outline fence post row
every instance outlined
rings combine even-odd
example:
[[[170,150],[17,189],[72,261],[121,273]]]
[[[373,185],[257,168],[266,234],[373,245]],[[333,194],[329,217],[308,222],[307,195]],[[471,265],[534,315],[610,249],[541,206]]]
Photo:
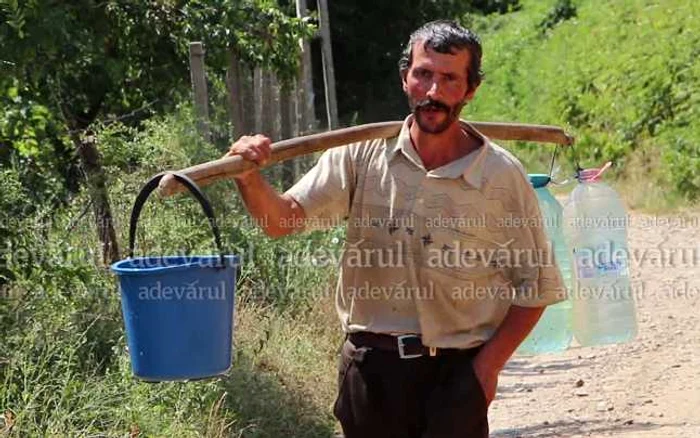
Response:
[[[311,53],[311,48],[308,41],[300,39],[300,65],[297,81],[291,84],[280,85],[272,72],[265,71],[259,66],[252,67],[243,63],[234,50],[229,51],[229,62],[226,78],[230,119],[232,126],[232,138],[236,139],[242,135],[257,133],[264,133],[274,141],[306,134],[316,131],[318,126],[315,115]],[[330,32],[330,26],[327,0],[317,0],[320,22],[321,51],[323,67],[327,125],[330,130],[339,126]],[[211,141],[207,88],[204,63],[205,50],[202,42],[191,42],[190,47],[190,69],[199,133]],[[285,188],[291,185],[298,175],[308,167],[303,162],[312,158],[294,160],[284,167],[279,176]],[[302,18],[308,15],[306,0],[295,0],[297,17]]]

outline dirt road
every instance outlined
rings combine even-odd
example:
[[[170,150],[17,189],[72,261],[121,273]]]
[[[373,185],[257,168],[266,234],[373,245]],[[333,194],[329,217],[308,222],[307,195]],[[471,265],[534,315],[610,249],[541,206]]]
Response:
[[[630,248],[636,258],[631,264],[632,287],[641,298],[637,303],[639,334],[636,340],[626,344],[600,347],[573,347],[565,352],[531,357],[514,357],[501,375],[497,397],[490,408],[491,436],[495,438],[518,437],[664,437],[700,437],[700,215],[686,217],[661,217],[633,214],[630,221]]]

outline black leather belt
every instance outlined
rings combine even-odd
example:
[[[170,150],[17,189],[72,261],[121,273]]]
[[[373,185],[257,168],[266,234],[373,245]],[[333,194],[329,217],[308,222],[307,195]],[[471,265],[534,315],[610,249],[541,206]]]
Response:
[[[475,356],[481,347],[466,349],[429,347],[422,344],[420,335],[401,335],[397,336],[368,332],[356,332],[348,334],[348,340],[357,347],[368,347],[398,352],[400,358],[407,359],[425,356],[466,355]]]

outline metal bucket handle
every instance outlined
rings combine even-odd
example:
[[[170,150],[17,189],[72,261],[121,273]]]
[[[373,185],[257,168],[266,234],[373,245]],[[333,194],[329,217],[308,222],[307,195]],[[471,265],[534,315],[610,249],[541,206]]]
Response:
[[[180,173],[174,172],[163,172],[154,176],[143,186],[134,203],[131,214],[129,232],[129,258],[133,258],[136,234],[136,229],[139,217],[143,206],[152,192],[157,189],[162,178],[169,174],[173,176],[176,180],[186,187],[199,202],[203,209],[207,217],[213,233],[216,245],[219,251],[220,257],[221,267],[225,267],[225,257],[221,241],[220,232],[210,203],[197,184],[188,177]]]

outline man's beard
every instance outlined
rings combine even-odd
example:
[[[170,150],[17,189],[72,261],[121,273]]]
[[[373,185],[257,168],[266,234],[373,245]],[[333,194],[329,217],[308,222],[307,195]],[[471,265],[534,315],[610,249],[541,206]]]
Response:
[[[409,99],[409,103],[415,120],[422,131],[431,134],[440,134],[449,128],[459,117],[461,111],[465,104],[465,102],[461,102],[451,107],[444,103],[436,100],[428,99],[416,102]],[[443,122],[435,126],[429,125],[426,121],[422,119],[421,114],[423,110],[435,110],[443,112],[446,116]]]

